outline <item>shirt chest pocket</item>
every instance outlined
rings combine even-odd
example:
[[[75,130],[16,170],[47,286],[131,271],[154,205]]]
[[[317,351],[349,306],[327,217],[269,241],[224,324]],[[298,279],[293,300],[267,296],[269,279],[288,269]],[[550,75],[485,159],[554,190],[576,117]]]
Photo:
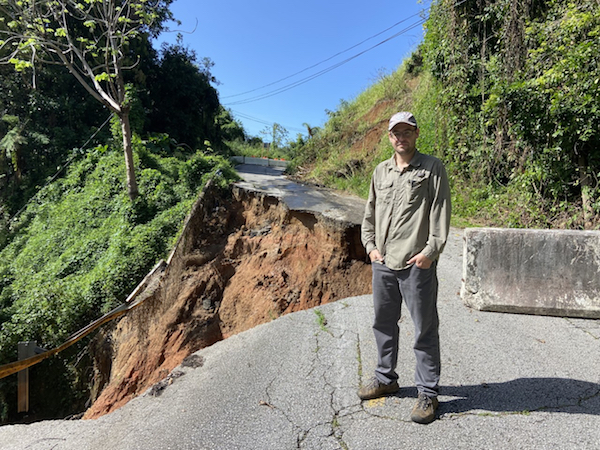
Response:
[[[427,198],[428,198],[428,194],[429,186],[430,181],[429,172],[418,172],[415,176],[408,180],[407,199],[409,203],[415,203],[420,202]]]
[[[383,181],[375,183],[376,199],[376,203],[383,203],[388,204],[392,202],[393,198],[394,189],[394,185],[393,180],[389,181]]]

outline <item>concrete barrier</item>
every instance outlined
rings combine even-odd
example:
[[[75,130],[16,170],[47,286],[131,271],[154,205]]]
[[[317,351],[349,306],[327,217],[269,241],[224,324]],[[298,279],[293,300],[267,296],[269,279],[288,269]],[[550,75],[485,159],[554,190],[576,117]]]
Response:
[[[229,159],[233,162],[237,164],[245,164],[262,166],[275,167],[280,167],[284,168],[288,166],[289,162],[287,161],[279,160],[264,158],[260,158],[244,156],[234,156]]]
[[[590,318],[600,318],[600,231],[540,230],[480,228],[482,229],[465,229],[465,238],[461,295],[465,305],[483,311],[491,311]]]

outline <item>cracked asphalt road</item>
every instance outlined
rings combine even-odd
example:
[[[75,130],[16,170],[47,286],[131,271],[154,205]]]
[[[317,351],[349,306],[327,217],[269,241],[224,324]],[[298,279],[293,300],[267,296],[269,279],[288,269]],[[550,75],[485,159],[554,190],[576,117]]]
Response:
[[[371,325],[373,312],[371,295],[349,298],[309,310],[290,314],[222,341],[194,354],[203,364],[179,366],[159,394],[149,391],[115,412],[92,421],[54,421],[0,427],[0,449],[71,449],[75,450],[145,449],[396,449],[413,448],[436,449],[599,449],[600,441],[600,321],[484,312],[466,309],[459,296],[462,271],[462,231],[454,228],[438,269],[440,284],[439,306],[442,346],[442,373],[439,419],[429,425],[412,424],[409,415],[417,393],[413,383],[412,323],[407,315],[401,321],[401,347],[399,355],[400,393],[383,399],[361,402],[355,392],[371,376],[377,360]]]

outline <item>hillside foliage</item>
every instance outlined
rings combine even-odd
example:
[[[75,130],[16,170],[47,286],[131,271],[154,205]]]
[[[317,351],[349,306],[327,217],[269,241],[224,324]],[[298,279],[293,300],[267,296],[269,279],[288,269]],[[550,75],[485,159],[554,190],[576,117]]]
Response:
[[[386,75],[354,100],[342,102],[323,128],[304,148],[297,162],[304,177],[365,196],[371,171],[376,163],[390,156],[392,150],[385,135],[385,121],[396,110],[412,110],[422,129],[418,144],[419,150],[438,156],[446,163],[452,182],[455,224],[481,224],[509,227],[522,227],[592,229],[600,227],[600,4],[595,0],[565,2],[556,0],[469,0],[460,2],[442,0],[432,3],[424,41],[396,72]]]
[[[224,186],[237,177],[226,159],[198,152],[192,155],[161,156],[169,147],[169,141],[145,142],[135,139],[136,168],[139,178],[140,197],[132,203],[124,188],[125,165],[120,151],[99,145],[70,167],[65,177],[50,184],[39,192],[13,226],[10,241],[0,253],[0,365],[17,359],[16,349],[19,341],[36,340],[41,347],[50,348],[58,346],[70,335],[122,302],[160,258],[166,258],[199,191],[208,179],[220,171],[217,180]],[[69,411],[74,401],[66,392],[77,394],[75,388],[66,389],[83,374],[74,375],[73,361],[65,354],[60,365],[56,360],[47,367],[56,366],[50,372],[67,387],[56,392],[59,397],[54,413]],[[15,394],[10,385],[14,380],[0,380],[0,410],[6,418],[11,400],[4,395]]]
[[[600,4],[598,0],[439,0],[432,2],[424,40],[396,71],[381,74],[376,82],[354,99],[342,101],[321,128],[307,126],[308,134],[284,145],[286,131],[275,124],[263,134],[274,142],[267,148],[260,138],[248,139],[242,127],[219,102],[209,58],[200,58],[180,42],[155,50],[144,32],[127,43],[127,60],[136,62],[124,76],[133,140],[133,156],[141,196],[132,202],[125,189],[125,170],[118,121],[61,67],[32,64],[19,72],[0,64],[0,364],[15,361],[18,340],[33,340],[50,349],[125,299],[150,268],[172,248],[183,221],[205,180],[219,171],[223,187],[236,177],[226,158],[231,154],[292,159],[292,169],[297,177],[367,197],[372,169],[393,153],[386,134],[389,116],[400,110],[412,110],[420,124],[419,150],[444,160],[451,180],[454,225],[589,229],[600,228]],[[36,417],[60,417],[82,409],[88,396],[89,366],[86,361],[86,341],[31,370],[34,397]],[[0,422],[16,418],[16,379],[0,379]],[[0,7],[0,32],[8,25],[6,12]],[[8,54],[0,48],[0,59]]]

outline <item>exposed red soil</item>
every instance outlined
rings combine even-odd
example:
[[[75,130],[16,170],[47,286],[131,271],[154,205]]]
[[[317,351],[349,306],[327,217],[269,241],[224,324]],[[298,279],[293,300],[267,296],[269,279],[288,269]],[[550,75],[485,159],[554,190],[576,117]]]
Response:
[[[359,226],[349,227],[306,213],[293,213],[275,199],[251,195],[243,191],[238,191],[228,201],[216,195],[206,197],[201,219],[196,227],[196,232],[188,251],[172,263],[158,289],[139,307],[132,311],[94,342],[96,391],[102,391],[83,418],[95,418],[114,410],[163,379],[191,353],[225,338],[285,314],[351,296],[371,293],[371,276],[359,238]]]
[[[365,161],[370,159],[370,155],[374,155],[377,147],[382,138],[386,133],[389,118],[394,111],[394,102],[390,100],[385,100],[377,103],[364,115],[360,119],[355,122],[355,127],[359,127],[363,123],[368,123],[372,125],[367,131],[362,134],[358,140],[354,142],[350,148],[350,154],[352,157],[359,158]]]

